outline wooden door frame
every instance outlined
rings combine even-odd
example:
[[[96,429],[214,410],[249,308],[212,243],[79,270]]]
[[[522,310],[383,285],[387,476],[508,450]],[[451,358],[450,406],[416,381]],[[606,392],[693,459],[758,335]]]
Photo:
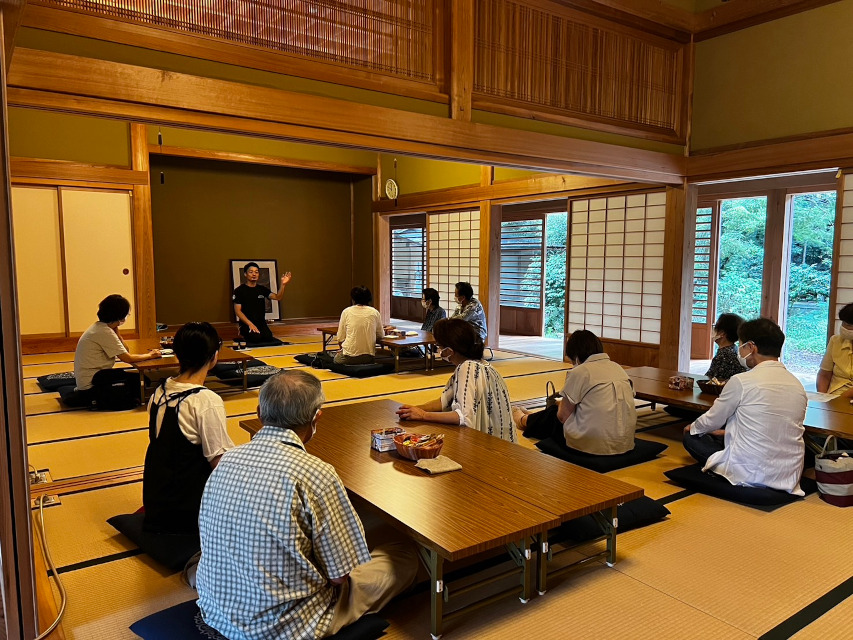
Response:
[[[534,220],[542,220],[542,235],[540,265],[541,270],[540,287],[539,306],[538,310],[531,310],[524,308],[527,312],[538,311],[538,336],[542,336],[544,331],[545,309],[545,259],[547,227],[547,214],[539,211],[542,207],[536,207],[526,212],[522,211],[508,212],[504,210],[501,215],[501,233],[499,247],[499,265],[502,260],[502,222]],[[500,306],[500,280],[499,283],[498,301]],[[505,307],[508,309],[519,307]]]
[[[692,322],[692,312],[691,316],[691,359],[709,359],[713,355],[712,336],[712,329],[716,316],[716,300],[719,265],[720,211],[720,201],[703,199],[697,202],[695,215],[698,215],[698,209],[711,208],[711,240],[709,254],[708,294],[708,305],[706,309],[706,324],[700,325]],[[694,343],[701,340],[705,348],[701,353],[708,357],[694,357]],[[695,242],[695,226],[692,242]],[[691,307],[692,305],[692,285],[691,287]],[[695,273],[695,260],[694,268],[690,273]],[[697,327],[706,327],[698,330]]]

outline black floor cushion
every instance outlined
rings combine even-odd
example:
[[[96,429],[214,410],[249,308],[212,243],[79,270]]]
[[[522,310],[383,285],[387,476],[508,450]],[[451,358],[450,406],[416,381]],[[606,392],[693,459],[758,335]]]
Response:
[[[718,474],[702,472],[702,465],[696,464],[664,472],[667,477],[680,486],[702,493],[734,502],[751,506],[776,506],[788,504],[802,499],[801,497],[783,491],[767,488],[739,486],[731,484],[728,480]],[[816,491],[816,482],[807,478],[802,478],[800,486],[807,495]]]
[[[664,506],[651,498],[645,496],[617,507],[618,529],[619,533],[642,527],[659,521],[670,515],[670,511]],[[568,540],[579,542],[592,539],[602,535],[603,531],[591,514],[567,522],[549,533],[549,539],[553,544]]]
[[[143,530],[144,513],[135,513],[110,517],[107,522],[130,539],[155,561],[174,572],[182,570],[190,558],[201,549],[198,536],[188,535],[155,534]]]
[[[144,640],[226,640],[226,638],[204,623],[195,600],[190,600],[148,616],[132,624],[129,629]],[[336,640],[376,640],[382,636],[390,623],[376,615],[367,615],[328,638]]]
[[[324,369],[329,369],[333,361],[333,355],[328,352],[316,352],[297,355],[294,359],[302,364],[315,368]]]
[[[651,460],[667,448],[665,444],[638,438],[635,439],[635,448],[623,454],[611,455],[595,455],[583,453],[567,448],[563,439],[546,438],[537,442],[536,446],[543,452],[571,463],[602,473],[630,466]]]
[[[361,378],[370,377],[390,373],[394,371],[394,365],[390,363],[377,362],[372,364],[340,364],[333,362],[328,368],[334,372],[352,377]]]
[[[37,377],[37,383],[41,390],[47,392],[52,392],[57,391],[62,387],[70,385],[73,386],[77,383],[73,372],[63,372],[61,373],[55,373]]]

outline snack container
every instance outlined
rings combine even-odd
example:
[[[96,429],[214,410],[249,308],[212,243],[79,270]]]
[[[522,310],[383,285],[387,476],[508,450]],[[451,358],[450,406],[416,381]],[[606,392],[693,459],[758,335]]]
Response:
[[[404,433],[403,429],[399,427],[393,428],[372,430],[371,448],[381,452],[383,452],[395,450],[396,446],[394,440],[395,436]]]
[[[405,444],[406,437],[426,437],[419,434],[409,433],[404,433],[397,434],[394,438],[394,444],[399,455],[410,460],[416,461],[422,458],[434,458],[438,456],[443,446],[443,435],[437,436],[432,444],[426,445],[413,446]]]
[[[669,378],[668,385],[670,389],[678,390],[682,390],[691,389],[694,384],[694,379],[690,377],[684,376],[673,376]]]
[[[703,393],[719,396],[721,393],[725,385],[723,384],[716,384],[709,380],[698,380],[697,383]]]

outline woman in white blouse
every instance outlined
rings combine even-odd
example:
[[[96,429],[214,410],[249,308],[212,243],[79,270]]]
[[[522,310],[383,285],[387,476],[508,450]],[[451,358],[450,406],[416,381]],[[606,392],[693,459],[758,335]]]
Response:
[[[440,398],[421,405],[402,405],[397,413],[402,420],[416,420],[467,426],[511,442],[517,442],[517,436],[513,421],[508,389],[500,374],[487,362],[483,360],[484,344],[476,330],[470,323],[458,318],[440,320],[435,323],[433,333],[440,357],[456,366],[454,373],[448,382]]]

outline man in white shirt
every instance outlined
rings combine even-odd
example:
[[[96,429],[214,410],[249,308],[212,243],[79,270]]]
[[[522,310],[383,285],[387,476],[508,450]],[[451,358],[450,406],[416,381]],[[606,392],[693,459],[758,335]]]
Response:
[[[703,467],[703,471],[712,471],[722,476],[734,485],[766,487],[804,496],[799,484],[804,460],[803,422],[807,406],[807,397],[803,386],[779,360],[785,337],[778,325],[765,317],[742,323],[738,333],[738,358],[749,370],[730,379],[710,410],[685,429],[684,447]],[[721,444],[716,436],[725,435]]]
[[[378,311],[370,305],[372,301],[372,294],[368,288],[361,286],[351,289],[351,297],[353,305],[343,310],[341,315],[337,337],[341,349],[335,356],[335,362],[339,364],[372,364],[375,360],[375,346],[377,341],[383,337],[384,333],[380,315]]]

